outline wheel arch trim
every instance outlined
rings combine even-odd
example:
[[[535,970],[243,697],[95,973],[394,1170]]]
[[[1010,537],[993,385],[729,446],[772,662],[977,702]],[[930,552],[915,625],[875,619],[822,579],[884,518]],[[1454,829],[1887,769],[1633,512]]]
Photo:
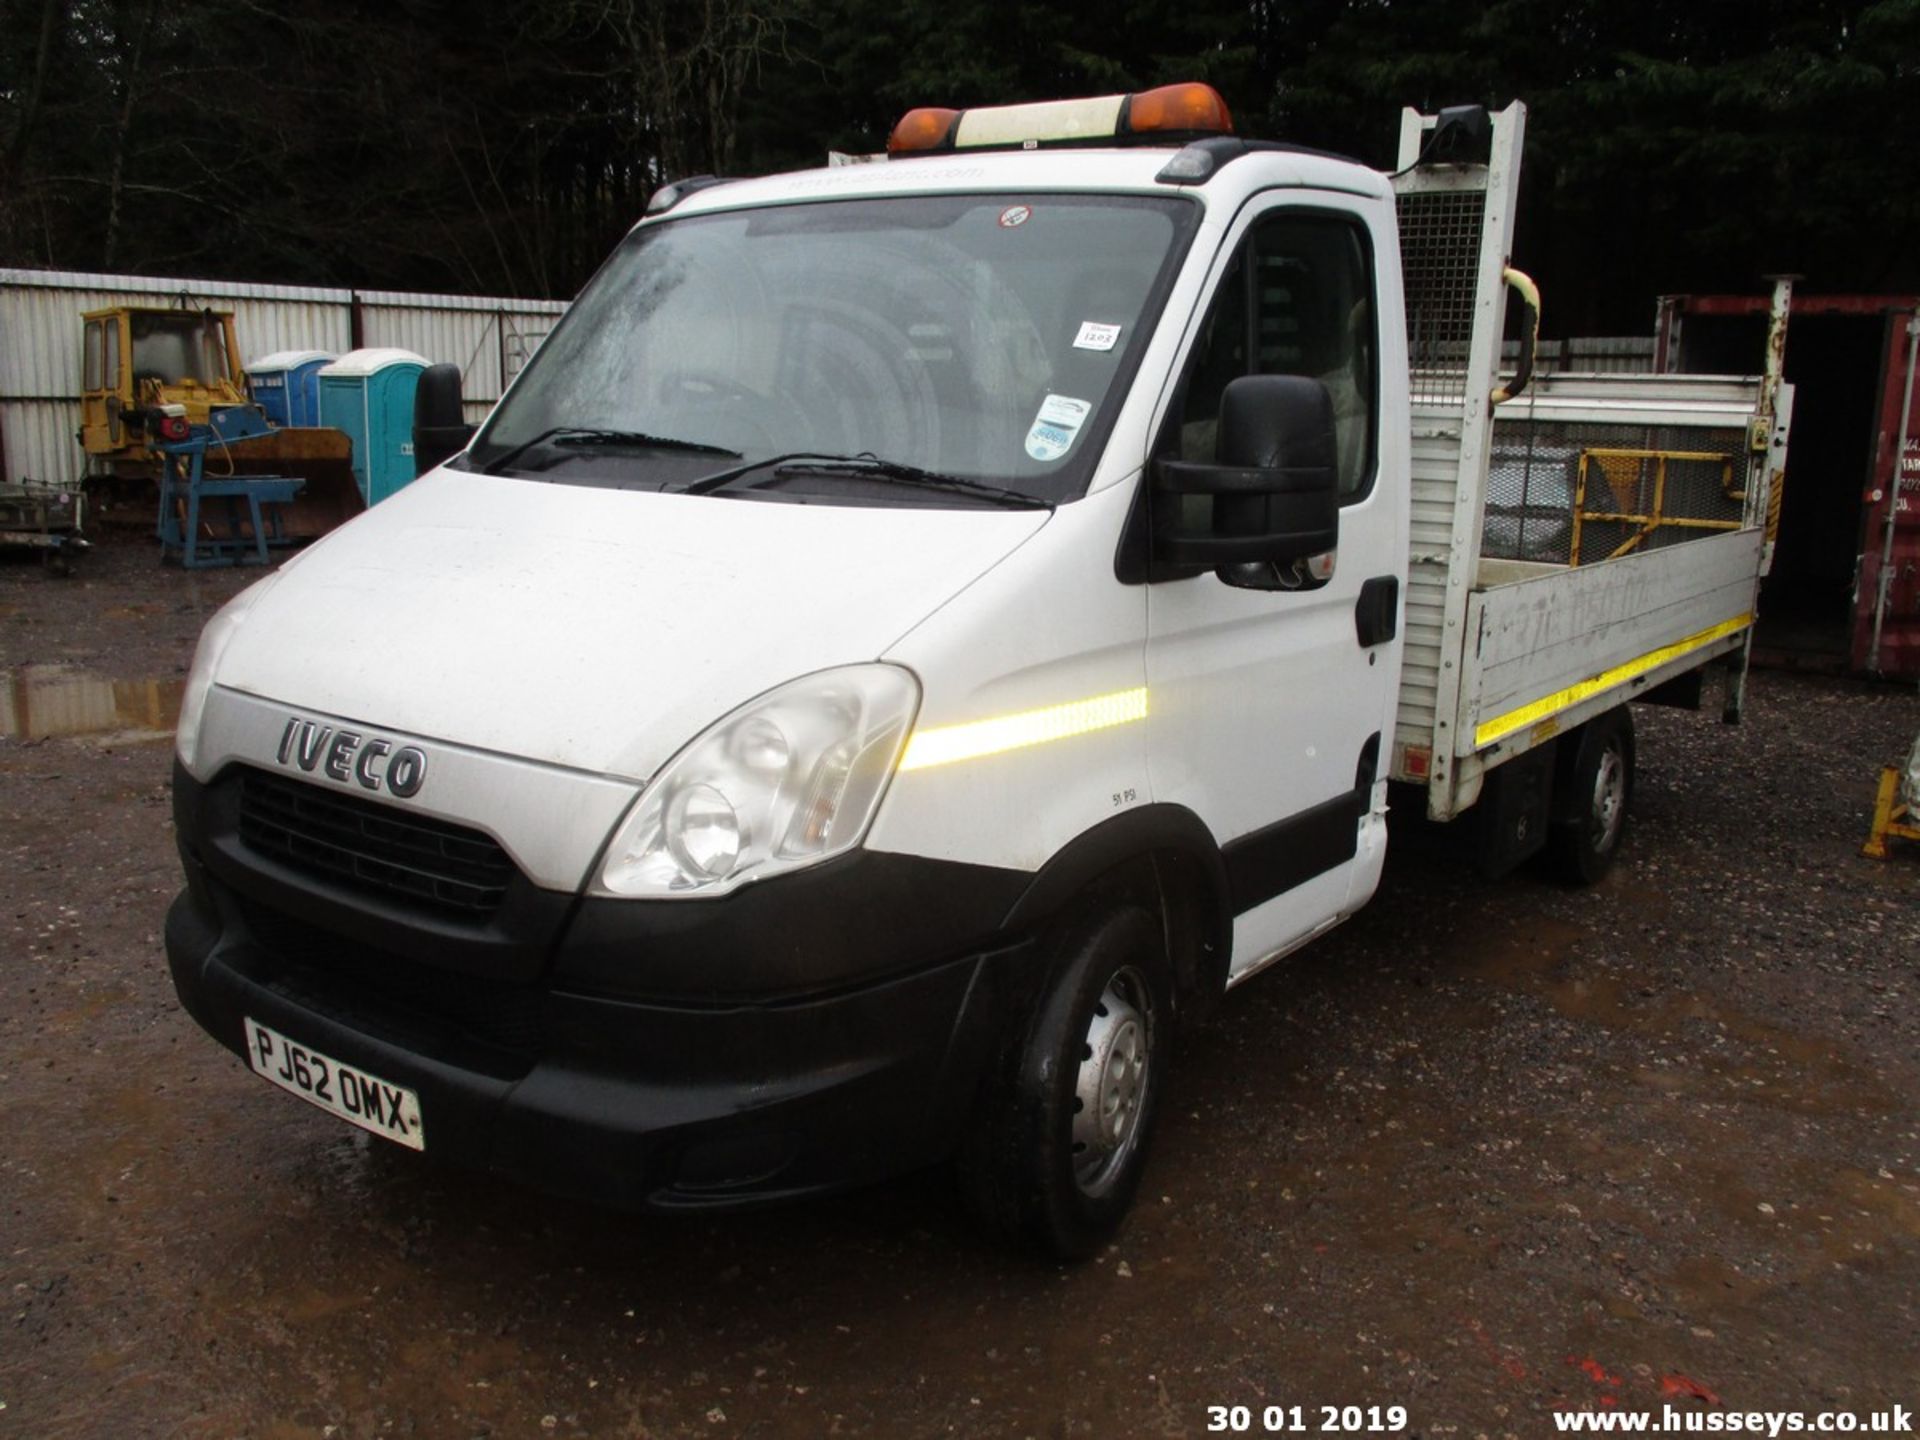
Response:
[[[1195,953],[1170,955],[1178,987],[1202,1002],[1224,990],[1233,934],[1232,894],[1224,857],[1211,831],[1194,811],[1177,804],[1157,803],[1133,808],[1099,823],[1073,839],[1042,866],[1008,912],[1002,925],[1009,931],[1032,931],[1052,921],[1103,881],[1132,866],[1150,865],[1164,924],[1192,928]],[[1169,911],[1184,890],[1192,893],[1194,914],[1184,916]],[[1169,874],[1169,866],[1191,867],[1188,876]]]

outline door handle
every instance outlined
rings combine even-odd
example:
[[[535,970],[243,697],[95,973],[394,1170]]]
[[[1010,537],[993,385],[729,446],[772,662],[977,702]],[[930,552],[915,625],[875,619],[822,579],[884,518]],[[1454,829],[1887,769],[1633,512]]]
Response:
[[[1358,643],[1362,648],[1371,648],[1396,639],[1399,584],[1398,576],[1388,575],[1370,578],[1362,585],[1355,607],[1356,632]]]

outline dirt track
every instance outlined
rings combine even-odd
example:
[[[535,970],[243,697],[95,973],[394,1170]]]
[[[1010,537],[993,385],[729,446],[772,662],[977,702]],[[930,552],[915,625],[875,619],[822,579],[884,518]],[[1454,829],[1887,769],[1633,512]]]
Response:
[[[1848,683],[1759,674],[1744,729],[1702,715],[1639,711],[1641,776],[1631,848],[1602,888],[1568,892],[1526,875],[1487,885],[1439,862],[1396,855],[1377,904],[1284,970],[1244,987],[1185,1049],[1142,1207],[1109,1254],[1072,1272],[1033,1264],[976,1235],[936,1175],[781,1213],[669,1222],[627,1218],[515,1191],[374,1142],[258,1081],[178,1011],[159,952],[159,921],[177,883],[165,794],[170,747],[129,735],[0,742],[0,1101],[7,1137],[0,1155],[0,1436],[1201,1436],[1213,1405],[1276,1405],[1405,1405],[1414,1435],[1545,1435],[1557,1406],[1867,1409],[1920,1405],[1920,860],[1859,858],[1875,774],[1920,731],[1920,696]],[[109,546],[77,582],[0,563],[0,656],[6,667],[64,662],[122,682],[179,680],[199,621],[246,577],[160,571],[143,546]],[[165,691],[128,686],[129,706],[165,704]]]

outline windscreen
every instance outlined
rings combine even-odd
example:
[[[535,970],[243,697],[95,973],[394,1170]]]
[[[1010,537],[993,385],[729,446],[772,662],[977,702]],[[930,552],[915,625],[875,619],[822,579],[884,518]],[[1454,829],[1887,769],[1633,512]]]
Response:
[[[192,312],[164,313],[133,311],[129,316],[133,376],[136,382],[153,377],[168,385],[191,383],[213,385],[229,378],[223,324],[219,317]]]
[[[652,474],[668,489],[739,462],[634,444],[569,451],[539,444],[566,427],[660,437],[719,448],[747,461],[794,452],[869,456],[1058,502],[1083,491],[1112,411],[1147,339],[1164,282],[1198,212],[1189,200],[1161,197],[969,195],[808,203],[695,216],[641,227],[610,260],[536,356],[473,447],[471,465],[588,484]]]

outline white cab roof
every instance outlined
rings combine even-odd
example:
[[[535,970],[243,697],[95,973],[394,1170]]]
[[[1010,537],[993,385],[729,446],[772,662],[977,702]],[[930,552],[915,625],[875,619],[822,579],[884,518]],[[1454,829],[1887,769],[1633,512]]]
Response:
[[[1314,188],[1382,198],[1391,193],[1385,176],[1365,166],[1327,156],[1283,150],[1251,150],[1221,165],[1211,180],[1199,185],[1166,185],[1155,178],[1177,152],[1172,146],[1088,150],[1076,147],[1029,151],[992,151],[915,157],[870,164],[844,165],[729,182],[696,192],[667,213],[667,218],[754,206],[867,196],[1009,191],[1192,194],[1210,203],[1236,207],[1250,193],[1279,186]]]

